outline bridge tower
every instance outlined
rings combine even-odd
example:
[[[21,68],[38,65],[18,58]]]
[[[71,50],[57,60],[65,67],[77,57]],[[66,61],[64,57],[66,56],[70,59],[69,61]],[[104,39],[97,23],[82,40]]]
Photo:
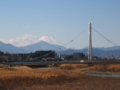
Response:
[[[91,28],[91,23],[89,23],[88,26],[88,39],[89,43],[88,48],[88,60],[91,61],[92,59],[92,41]]]

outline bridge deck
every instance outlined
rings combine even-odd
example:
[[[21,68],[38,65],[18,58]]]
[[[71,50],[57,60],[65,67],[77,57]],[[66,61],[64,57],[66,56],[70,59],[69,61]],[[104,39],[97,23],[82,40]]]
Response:
[[[44,65],[57,64],[95,64],[104,63],[104,61],[99,60],[93,61],[83,60],[85,61],[81,60],[79,60],[75,61],[77,60],[73,60],[71,61],[39,61],[25,62],[7,62],[4,64],[9,65],[36,65],[34,64]],[[120,63],[120,61],[115,60],[110,63]],[[109,62],[108,61],[108,63],[109,63]]]

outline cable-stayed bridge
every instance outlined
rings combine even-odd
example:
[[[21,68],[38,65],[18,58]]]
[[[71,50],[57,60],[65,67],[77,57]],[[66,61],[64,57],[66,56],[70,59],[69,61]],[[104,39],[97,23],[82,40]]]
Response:
[[[70,61],[71,60],[67,61],[39,61],[25,62],[7,62],[4,64],[11,65],[46,65],[59,64],[102,64],[106,63],[119,64],[120,62],[120,61],[116,60],[110,61],[109,62],[102,60],[90,60],[92,61],[84,60],[74,60]]]
[[[105,39],[112,44],[119,47],[120,49],[120,46],[114,43],[101,34],[96,30],[93,28],[92,27],[90,22],[88,25],[88,60],[71,60],[67,61],[69,60],[59,61],[34,61],[34,59],[38,59],[47,55],[51,54],[52,52],[46,54],[35,58],[34,57],[33,61],[29,62],[7,62],[4,64],[15,65],[24,65],[33,64],[33,65],[37,64],[42,65],[57,64],[80,64],[78,63],[87,64],[95,64],[102,63],[105,61],[103,60],[91,60],[93,59],[92,54],[92,29]],[[84,32],[84,31],[70,41],[64,45],[62,46],[64,46],[70,43],[71,42]],[[109,62],[113,63],[120,63],[120,61],[118,60],[113,60]],[[108,59],[107,62],[109,61]]]

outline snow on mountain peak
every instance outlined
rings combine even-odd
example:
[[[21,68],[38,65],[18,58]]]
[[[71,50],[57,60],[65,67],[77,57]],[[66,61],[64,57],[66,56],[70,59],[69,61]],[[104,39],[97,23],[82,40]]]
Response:
[[[53,38],[49,36],[43,36],[39,38],[33,35],[25,34],[27,35],[24,35],[20,37],[18,37],[14,39],[4,40],[6,39],[0,39],[0,41],[2,41],[4,43],[8,43],[18,47],[30,45],[36,43],[41,42],[39,41],[44,41],[49,43],[52,44],[62,45]]]
[[[62,45],[52,37],[50,36],[42,36],[39,40],[39,41],[43,41],[47,42],[51,44],[53,44]]]

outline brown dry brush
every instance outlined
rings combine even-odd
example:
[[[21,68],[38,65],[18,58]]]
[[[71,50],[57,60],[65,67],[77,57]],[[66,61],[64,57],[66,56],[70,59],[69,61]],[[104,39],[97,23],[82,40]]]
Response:
[[[86,75],[80,72],[68,70],[52,69],[35,70],[23,71],[18,70],[14,70],[10,69],[12,70],[0,70],[0,90],[33,90],[57,90],[55,89],[62,90],[120,90],[120,78],[114,78],[108,77],[110,78],[100,77],[86,76]],[[33,89],[31,88],[34,87]]]
[[[61,66],[60,64],[60,69],[71,70],[75,68],[70,64],[62,64]]]
[[[96,65],[89,67],[89,69],[87,70],[92,71],[105,71],[116,72],[120,72],[120,64],[109,64],[105,65]]]
[[[13,90],[120,90],[120,78],[106,77],[97,77],[91,76],[87,76],[84,78],[78,78],[78,80],[76,80],[73,82],[64,83],[60,84],[46,85],[35,85],[30,87],[26,87],[16,88]]]
[[[86,64],[62,64],[61,66],[60,64],[60,69],[71,70],[75,69],[88,67],[88,65]]]
[[[66,82],[71,82],[76,80],[80,78],[84,78],[85,76],[86,75],[80,72],[69,71],[56,69],[45,69],[43,70],[37,70],[23,71],[19,71],[15,70],[17,71],[13,70],[15,71],[5,70],[0,70],[0,90],[5,89],[12,89],[18,87],[30,86],[35,85],[49,85],[58,84],[62,84]]]

